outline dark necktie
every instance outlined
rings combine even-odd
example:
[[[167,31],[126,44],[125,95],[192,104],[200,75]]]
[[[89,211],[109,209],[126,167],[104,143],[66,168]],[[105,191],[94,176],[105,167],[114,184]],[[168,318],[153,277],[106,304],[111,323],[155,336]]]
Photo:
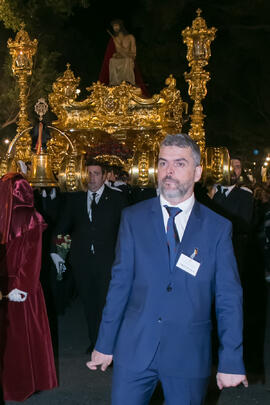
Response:
[[[91,212],[92,222],[93,220],[94,219],[97,208],[96,197],[97,193],[94,192],[92,195],[91,210]]]
[[[181,209],[177,207],[173,207],[165,206],[169,215],[169,217],[167,225],[167,240],[169,251],[170,261],[170,265],[171,271],[173,270],[178,249],[179,244],[180,242],[175,221],[175,217],[182,211]]]
[[[226,197],[227,197],[226,193],[228,190],[228,188],[223,188],[222,193],[223,196]]]
[[[216,202],[221,203],[226,200],[227,196],[226,197],[226,193],[228,189],[228,188],[221,187],[221,185],[219,185],[218,184],[217,189],[218,190],[214,197]]]

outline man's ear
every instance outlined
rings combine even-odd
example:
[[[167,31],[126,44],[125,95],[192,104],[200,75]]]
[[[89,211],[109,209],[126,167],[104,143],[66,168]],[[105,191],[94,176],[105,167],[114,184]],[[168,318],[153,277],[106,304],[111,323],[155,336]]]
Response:
[[[198,166],[196,166],[195,170],[194,181],[197,182],[200,180],[202,173],[202,166],[200,165]]]

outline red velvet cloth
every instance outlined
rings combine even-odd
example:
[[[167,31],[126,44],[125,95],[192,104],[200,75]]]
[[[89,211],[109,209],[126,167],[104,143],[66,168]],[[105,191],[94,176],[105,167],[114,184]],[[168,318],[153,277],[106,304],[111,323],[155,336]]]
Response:
[[[110,59],[112,56],[116,51],[115,45],[113,39],[114,38],[110,38],[106,49],[104,58],[101,70],[99,75],[99,79],[98,80],[102,83],[106,85],[109,85],[109,63]],[[145,85],[143,80],[135,58],[134,66],[135,82],[138,87],[141,88],[143,96],[147,98],[148,96],[149,98],[149,93]]]
[[[0,252],[0,290],[5,294],[16,288],[28,293],[26,301],[18,303],[5,300],[0,302],[0,323],[1,380],[4,399],[11,401],[23,401],[36,391],[50,389],[57,386],[57,380],[49,326],[43,292],[39,280],[41,264],[42,232],[47,227],[42,217],[34,208],[33,192],[28,182],[20,174],[6,175],[0,181],[0,207],[5,207],[4,211],[5,215],[1,214],[0,233],[1,237]]]
[[[116,51],[115,45],[113,39],[114,38],[110,38],[105,53],[101,70],[99,75],[99,79],[98,80],[102,83],[106,85],[109,85],[109,63],[110,59],[112,56]]]

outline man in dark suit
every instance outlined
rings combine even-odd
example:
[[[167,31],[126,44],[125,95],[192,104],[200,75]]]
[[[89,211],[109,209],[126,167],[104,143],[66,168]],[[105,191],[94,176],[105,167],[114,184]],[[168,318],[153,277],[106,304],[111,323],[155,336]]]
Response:
[[[240,158],[231,158],[231,165],[232,169],[231,176],[231,181],[229,185],[217,185],[217,191],[213,197],[213,201],[217,206],[219,213],[231,221],[233,225],[233,243],[237,260],[239,272],[242,278],[249,260],[247,253],[249,240],[249,236],[251,229],[253,214],[253,195],[251,190],[247,187],[248,183],[245,178],[244,173],[242,173],[242,164]]]
[[[238,185],[231,185],[227,186],[218,186],[218,189],[213,198],[216,204],[218,204],[222,209],[222,214],[226,217],[233,223],[234,227],[234,232],[239,233],[246,233],[249,231],[252,219],[253,211],[253,196],[252,191],[245,187],[243,188]]]
[[[113,190],[105,185],[106,173],[104,168],[100,162],[92,160],[87,162],[87,168],[89,176],[88,187],[88,191],[75,193],[68,196],[66,205],[54,232],[54,236],[61,234],[70,234],[72,240],[71,244],[69,261],[71,265],[78,292],[83,304],[88,326],[90,343],[89,350],[93,347],[96,341],[98,329],[110,279],[111,271],[111,267],[114,257],[114,252],[120,219],[121,212],[125,204],[125,202],[121,192]]]
[[[200,151],[196,143],[187,135],[167,135],[161,146],[158,165],[158,179],[160,196],[142,202],[126,209],[123,213],[110,286],[97,341],[91,360],[87,365],[93,371],[100,365],[104,371],[114,357],[114,369],[112,391],[112,405],[147,405],[157,382],[161,381],[167,405],[201,405],[205,394],[211,369],[211,307],[215,300],[216,313],[220,343],[217,382],[220,389],[242,383],[247,386],[242,356],[242,293],[231,241],[231,225],[229,221],[195,201],[193,190],[194,184],[201,178]]]

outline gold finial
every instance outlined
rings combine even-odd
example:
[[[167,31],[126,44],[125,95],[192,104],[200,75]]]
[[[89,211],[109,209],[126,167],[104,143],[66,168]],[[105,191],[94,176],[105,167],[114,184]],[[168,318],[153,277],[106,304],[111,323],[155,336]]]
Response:
[[[198,17],[200,17],[201,13],[202,13],[202,11],[199,7],[196,11]]]
[[[71,64],[69,63],[67,63],[66,66],[69,71]]]
[[[172,74],[171,73],[167,79],[166,77],[165,83],[168,87],[173,88],[177,87],[176,86],[176,79],[174,78]]]

